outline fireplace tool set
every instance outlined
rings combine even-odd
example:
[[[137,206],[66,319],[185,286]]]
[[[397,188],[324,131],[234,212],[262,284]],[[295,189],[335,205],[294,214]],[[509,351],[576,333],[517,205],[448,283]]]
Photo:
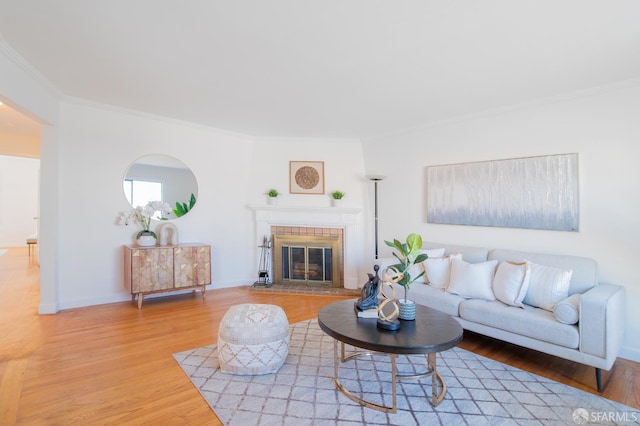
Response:
[[[270,278],[269,273],[271,265],[271,254],[272,242],[265,236],[263,239],[263,243],[257,247],[261,248],[261,252],[258,273],[258,281],[254,282],[253,287],[262,286],[267,287],[271,287],[273,283]]]

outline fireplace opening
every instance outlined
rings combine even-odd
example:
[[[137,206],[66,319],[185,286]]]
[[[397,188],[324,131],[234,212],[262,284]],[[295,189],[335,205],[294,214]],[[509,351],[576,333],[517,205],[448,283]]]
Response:
[[[305,284],[311,286],[342,287],[338,258],[339,250],[339,238],[334,236],[289,235],[273,235],[273,253],[274,283]]]

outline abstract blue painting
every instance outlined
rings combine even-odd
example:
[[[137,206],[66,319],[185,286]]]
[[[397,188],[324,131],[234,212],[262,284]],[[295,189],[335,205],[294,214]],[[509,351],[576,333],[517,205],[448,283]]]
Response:
[[[578,231],[578,153],[521,158],[434,166],[427,167],[427,222],[431,223],[573,231]]]

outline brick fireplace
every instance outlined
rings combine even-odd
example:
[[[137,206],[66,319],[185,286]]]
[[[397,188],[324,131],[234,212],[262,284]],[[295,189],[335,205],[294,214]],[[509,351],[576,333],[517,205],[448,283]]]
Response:
[[[285,282],[292,283],[304,283],[311,285],[334,287],[343,287],[344,254],[343,243],[344,230],[340,228],[285,226],[271,226],[272,246],[273,283],[277,284]]]
[[[362,220],[360,208],[292,206],[265,206],[250,206],[255,215],[256,247],[261,245],[266,236],[269,240],[275,235],[299,237],[313,236],[326,237],[337,237],[337,260],[333,260],[332,265],[337,262],[338,272],[333,274],[331,286],[338,286],[350,289],[358,289],[369,265],[367,262],[363,269],[363,273],[359,275],[359,267],[367,261],[363,248]],[[269,272],[270,277],[275,278],[277,272],[274,259],[274,248],[272,245],[272,266]],[[259,251],[256,251],[256,267],[259,259]]]

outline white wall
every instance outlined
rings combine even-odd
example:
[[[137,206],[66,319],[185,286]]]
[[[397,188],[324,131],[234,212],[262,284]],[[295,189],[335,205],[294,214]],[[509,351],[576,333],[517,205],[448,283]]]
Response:
[[[26,246],[26,238],[37,231],[37,224],[33,217],[38,216],[38,192],[40,160],[36,159],[0,155],[0,247],[17,247]]]
[[[40,269],[40,303],[38,309],[40,313],[55,313],[58,309],[57,298],[58,276],[58,247],[59,243],[58,188],[59,181],[58,177],[58,136],[57,132],[59,93],[4,42],[0,40],[0,98],[12,108],[41,123],[40,154],[41,163],[40,180],[40,216],[39,248],[38,252]]]
[[[569,99],[428,127],[405,134],[376,138],[364,142],[366,170],[389,176],[380,184],[380,239],[403,237],[412,232],[417,232],[430,241],[576,255],[594,258],[599,263],[601,281],[625,285],[627,294],[627,329],[622,356],[640,362],[640,312],[633,303],[640,300],[640,283],[637,266],[640,249],[640,228],[637,223],[640,210],[640,168],[637,163],[640,156],[640,86],[629,86]],[[425,191],[425,167],[435,165],[575,152],[579,154],[580,217],[579,232],[566,232],[426,224]],[[382,245],[385,255],[390,254],[388,247]]]
[[[212,279],[214,288],[252,284],[257,278],[259,243],[255,238],[254,218],[249,204],[265,204],[264,191],[275,186],[284,194],[280,202],[301,205],[330,205],[328,196],[288,196],[288,160],[325,160],[326,189],[340,188],[349,194],[352,205],[362,206],[362,178],[364,167],[359,143],[333,143],[325,141],[255,141],[245,136],[222,132],[218,130],[69,100],[62,103],[60,123],[60,212],[61,220],[59,305],[61,309],[125,300],[130,297],[123,286],[122,244],[131,244],[139,228],[117,226],[117,215],[129,208],[122,189],[123,176],[130,163],[143,155],[160,153],[174,156],[192,169],[198,181],[198,203],[187,216],[175,220],[181,242],[200,242],[212,245]]]

